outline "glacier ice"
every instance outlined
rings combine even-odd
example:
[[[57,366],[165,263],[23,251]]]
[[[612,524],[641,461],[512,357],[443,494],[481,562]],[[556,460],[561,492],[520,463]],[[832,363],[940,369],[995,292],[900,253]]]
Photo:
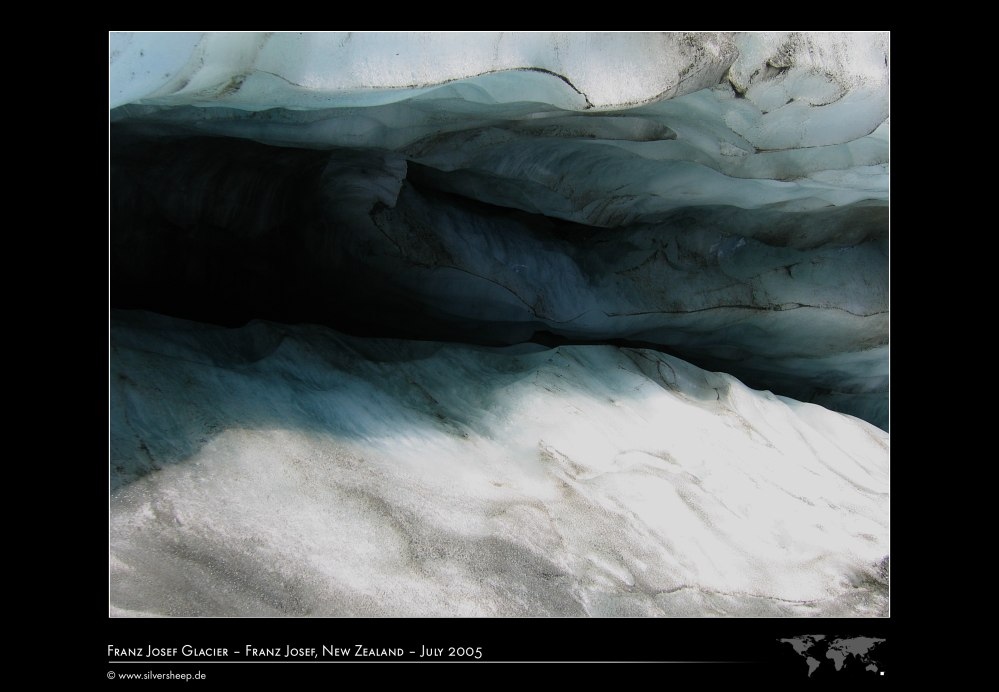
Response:
[[[888,553],[888,435],[870,424],[809,404],[749,389],[729,375],[706,372],[661,352],[609,346],[498,347],[352,338],[318,326],[286,326],[258,321],[233,330],[136,312],[115,313],[112,339],[111,607],[115,615],[365,615],[388,616],[579,615],[878,615],[887,611],[886,586],[877,568]]]
[[[662,346],[712,369],[722,369],[758,386],[821,403],[838,394],[837,408],[883,425],[886,421],[888,294],[885,207],[870,202],[805,211],[739,210],[724,206],[679,208],[655,221],[608,229],[563,223],[540,214],[519,214],[502,207],[471,203],[440,191],[432,169],[409,162],[399,153],[346,149],[320,151],[265,147],[235,140],[186,139],[125,141],[112,159],[113,223],[123,229],[112,238],[112,263],[123,294],[136,302],[122,307],[152,307],[184,314],[204,320],[213,305],[251,317],[329,322],[331,314],[363,324],[376,333],[501,344],[518,343],[543,332],[574,341],[628,340]]]
[[[109,36],[111,374],[111,614],[119,615],[880,615],[887,611],[888,499],[888,353],[889,39],[878,32],[512,33],[166,33],[112,32]]]
[[[480,200],[595,225],[619,225],[682,206],[724,204],[750,208],[776,204],[801,209],[887,198],[888,50],[884,34],[488,34],[248,34],[207,34],[191,50],[185,68],[164,70],[165,83],[153,89],[144,79],[143,61],[170,62],[183,54],[181,36],[167,42],[155,34],[112,34],[110,69],[113,84],[121,83],[122,96],[112,95],[113,121],[141,124],[148,130],[243,137],[267,143],[320,148],[335,146],[388,148],[439,171],[466,195]]]
[[[160,207],[128,212],[169,217],[124,230],[134,248],[140,231],[181,242],[220,224],[164,207],[163,198],[184,195],[152,188],[149,179],[167,180],[164,166],[134,152],[189,137],[189,151],[208,146],[204,136],[331,152],[320,217],[343,231],[334,242],[330,230],[312,233],[322,272],[351,262],[350,275],[371,276],[405,298],[403,312],[449,313],[448,328],[427,338],[467,338],[471,328],[451,329],[468,318],[576,340],[628,339],[658,345],[766,388],[832,406],[887,427],[887,345],[888,45],[884,33],[681,34],[111,34],[110,48],[112,144],[122,175],[146,186],[139,197]],[[529,285],[547,248],[522,233],[519,223],[495,218],[501,210],[528,212],[544,224],[563,222],[559,264],[570,272],[557,284]],[[450,268],[384,256],[401,234],[451,255]],[[204,156],[171,169],[199,187],[207,174]],[[143,276],[148,267],[121,251],[121,271]],[[395,294],[366,304],[369,313],[390,310]],[[345,292],[343,285],[320,286],[334,302]],[[194,199],[216,205],[211,184]],[[249,204],[263,203],[271,192],[246,196]],[[463,199],[489,206],[454,210]],[[241,215],[232,213],[221,225],[228,229]],[[493,257],[500,244],[509,258]]]

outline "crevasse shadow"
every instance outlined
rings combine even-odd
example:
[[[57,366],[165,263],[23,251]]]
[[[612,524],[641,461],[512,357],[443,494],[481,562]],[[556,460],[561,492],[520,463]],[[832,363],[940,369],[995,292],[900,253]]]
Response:
[[[345,440],[405,436],[408,430],[424,429],[451,436],[489,435],[487,419],[496,412],[495,394],[546,370],[554,382],[544,387],[557,388],[567,379],[559,372],[574,365],[576,348],[591,348],[617,352],[614,346],[573,347],[564,352],[534,344],[500,348],[418,341],[351,337],[320,326],[295,326],[256,321],[238,329],[174,319],[145,312],[116,310],[112,312],[110,374],[110,483],[112,491],[152,471],[189,459],[216,435],[230,429],[298,429]],[[724,393],[724,380],[708,382],[702,371],[667,355],[642,349],[624,349],[614,365],[630,368],[636,377],[689,399],[715,403]],[[613,379],[596,378],[615,397],[626,398],[634,391],[614,391]],[[590,393],[605,401],[608,391]],[[426,368],[420,363],[436,359]]]
[[[451,184],[467,178],[463,168],[444,173],[410,158],[417,154],[358,149],[302,150],[228,139],[155,136],[134,124],[113,129],[111,181],[111,302],[115,308],[139,309],[236,327],[252,319],[328,325],[342,332],[371,336],[498,345],[522,343],[543,332],[569,343],[644,342],[706,368],[728,372],[755,386],[830,407],[887,425],[887,206],[875,201],[791,211],[777,206],[748,209],[716,204],[690,205],[600,227],[565,221],[564,201],[538,213],[503,207],[473,198],[492,189],[482,183],[469,190]],[[560,156],[579,147],[587,169],[607,166],[605,147],[535,133],[514,152],[501,136],[496,157],[536,155],[542,146]],[[674,161],[654,161],[661,185],[685,179],[689,172]],[[572,193],[573,184],[522,180],[558,196]],[[620,162],[611,167],[623,181],[636,164]]]

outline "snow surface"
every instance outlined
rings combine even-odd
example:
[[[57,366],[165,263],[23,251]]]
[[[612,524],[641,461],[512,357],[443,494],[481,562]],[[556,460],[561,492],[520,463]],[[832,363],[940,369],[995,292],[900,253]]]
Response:
[[[436,185],[473,199],[593,225],[612,227],[654,220],[673,209],[697,205],[731,205],[749,210],[767,206],[800,211],[888,198],[888,38],[884,33],[506,33],[406,33],[219,33],[194,38],[185,34],[112,34],[109,49],[112,121],[145,124],[147,133],[182,133],[247,138],[270,144],[319,148],[352,147],[391,149],[440,172]]]
[[[529,99],[575,110],[629,106],[689,93],[714,85],[728,74],[734,85],[751,100],[775,109],[800,96],[811,106],[828,104],[848,94],[877,101],[888,78],[887,34],[872,32],[758,32],[733,34],[713,32],[628,33],[614,32],[224,32],[202,33],[112,32],[109,39],[110,107],[138,100],[174,105],[223,102],[249,110],[271,108],[277,103],[290,108],[378,105],[408,98],[435,86],[455,83],[464,94],[478,94],[478,100],[499,103],[526,100],[520,76],[496,73],[532,72],[543,75]],[[797,65],[784,87],[763,83],[769,72],[784,72]]]
[[[137,312],[115,312],[111,332],[111,614],[116,615],[359,615],[404,616],[564,615],[880,615],[887,610],[887,588],[880,573],[889,552],[888,434],[858,419],[748,388],[729,375],[707,372],[656,351],[600,346],[483,348],[463,345],[350,338],[321,327],[254,323],[232,330]]]

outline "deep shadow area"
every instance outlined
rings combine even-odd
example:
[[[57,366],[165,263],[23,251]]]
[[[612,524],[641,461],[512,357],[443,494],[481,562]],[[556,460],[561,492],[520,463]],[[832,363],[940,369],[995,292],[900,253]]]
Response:
[[[229,139],[143,139],[115,130],[112,138],[111,181],[111,303],[114,308],[145,309],[169,315],[235,327],[257,317],[289,322],[317,320],[319,304],[306,279],[312,271],[306,255],[297,249],[304,246],[304,232],[316,219],[319,177],[329,155],[325,152],[277,148]]]
[[[239,139],[146,135],[139,129],[118,125],[111,127],[110,272],[111,308],[141,310],[235,328],[258,318],[288,324],[319,324],[355,336],[502,346],[529,342],[543,345],[600,344],[657,349],[704,368],[732,373],[749,385],[864,416],[851,402],[859,390],[838,390],[763,366],[743,367],[738,357],[726,359],[697,348],[702,323],[688,322],[682,348],[640,338],[650,328],[634,305],[642,303],[682,317],[713,309],[766,313],[814,307],[774,299],[705,308],[684,306],[734,285],[726,272],[754,273],[756,266],[724,265],[750,246],[774,296],[829,279],[814,274],[825,266],[850,267],[855,258],[876,272],[885,253],[886,208],[862,205],[815,214],[692,208],[679,211],[661,226],[638,226],[628,230],[597,228],[472,200],[434,188],[435,172],[391,153],[343,149],[321,151],[270,146]],[[763,353],[767,336],[747,328],[752,342],[734,344],[747,352]],[[697,232],[720,237],[722,250],[701,254]],[[559,319],[578,302],[580,316],[597,315],[588,325]],[[712,229],[720,223],[753,234],[748,237]],[[622,313],[608,311],[606,301],[624,300]],[[864,347],[881,345],[878,336]]]
[[[538,339],[550,343],[499,349],[452,346],[441,342],[356,337],[313,325],[289,325],[257,320],[237,329],[175,319],[144,311],[113,310],[111,316],[111,490],[116,490],[148,474],[191,459],[216,437],[228,431],[294,431],[323,439],[363,441],[387,436],[438,435],[465,441],[472,435],[488,435],[489,421],[511,389],[529,381],[551,394],[571,388],[560,369],[589,374],[596,382],[607,373],[626,371],[669,392],[682,392],[687,401],[713,404],[728,388],[707,382],[706,374],[685,363],[652,353],[605,348],[586,351],[588,357],[605,360],[598,369],[579,360],[581,351],[558,351],[555,340],[538,333]],[[540,370],[552,370],[558,383],[553,389],[537,381]],[[634,396],[631,386],[616,382],[615,397]]]

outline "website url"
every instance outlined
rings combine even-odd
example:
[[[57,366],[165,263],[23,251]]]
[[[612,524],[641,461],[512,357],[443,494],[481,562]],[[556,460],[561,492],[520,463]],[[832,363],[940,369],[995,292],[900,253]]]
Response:
[[[111,680],[115,679],[128,680],[179,680],[187,682],[193,680],[205,680],[207,675],[200,671],[196,673],[173,673],[172,671],[161,673],[151,671],[139,673],[117,673],[114,671],[108,671],[107,675],[107,679]]]

